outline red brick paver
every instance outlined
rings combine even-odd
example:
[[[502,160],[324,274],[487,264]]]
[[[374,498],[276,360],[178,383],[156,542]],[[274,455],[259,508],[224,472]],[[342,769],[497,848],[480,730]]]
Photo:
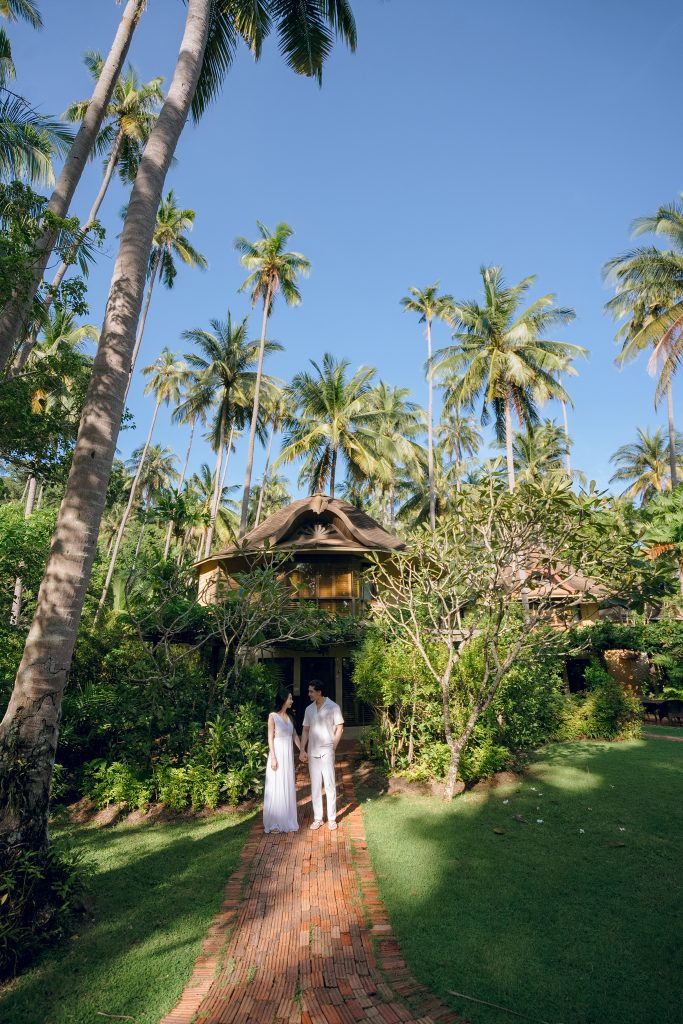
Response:
[[[307,771],[299,775],[299,833],[264,836],[260,820],[253,828],[242,853],[240,864],[228,883],[221,909],[211,926],[191,978],[177,1006],[164,1019],[161,1024],[337,1024],[452,1024],[463,1019],[430,994],[409,975],[380,899],[367,848],[361,810],[356,801],[350,765],[343,761],[337,772],[340,811],[338,830],[310,832],[311,810]]]

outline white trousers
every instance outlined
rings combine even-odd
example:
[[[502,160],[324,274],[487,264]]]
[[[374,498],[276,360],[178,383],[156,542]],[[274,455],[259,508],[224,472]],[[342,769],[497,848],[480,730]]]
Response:
[[[335,768],[335,753],[333,749],[320,756],[310,756],[308,761],[311,783],[311,789],[314,820],[323,821],[323,807],[322,788],[324,784],[326,798],[328,822],[336,820],[336,791]]]

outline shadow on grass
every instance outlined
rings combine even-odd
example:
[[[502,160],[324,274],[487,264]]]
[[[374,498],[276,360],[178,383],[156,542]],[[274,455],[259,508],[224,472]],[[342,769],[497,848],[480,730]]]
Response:
[[[253,819],[241,820],[231,817],[169,824],[124,825],[105,830],[68,829],[71,844],[85,853],[94,863],[91,915],[63,949],[49,951],[38,965],[0,993],[0,1019],[17,1024],[88,1024],[105,1018],[97,1013],[128,1015],[143,1024],[154,1024],[177,1000],[189,974],[211,920],[219,907],[224,886],[236,864]]]
[[[459,798],[453,805],[414,797],[381,797],[364,804],[369,843],[380,887],[409,966],[420,980],[476,1024],[495,1024],[514,1017],[449,995],[452,990],[490,1001],[551,1024],[632,1024],[681,1022],[676,949],[680,946],[679,918],[682,806],[683,751],[676,744],[655,746],[642,741],[617,744],[586,743],[554,746],[542,752],[519,783]]]

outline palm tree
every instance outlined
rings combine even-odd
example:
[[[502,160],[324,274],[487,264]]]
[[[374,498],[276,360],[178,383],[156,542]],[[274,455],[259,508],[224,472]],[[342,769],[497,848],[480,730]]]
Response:
[[[256,431],[260,407],[260,389],[267,325],[276,295],[280,291],[288,305],[297,305],[302,301],[296,278],[300,275],[307,276],[310,270],[310,263],[302,253],[285,251],[285,246],[294,231],[284,221],[278,224],[273,233],[260,222],[256,221],[261,237],[252,243],[242,236],[235,240],[235,247],[240,254],[240,263],[250,272],[239,291],[250,291],[253,307],[260,300],[263,305],[262,325],[253,408],[251,420],[240,524],[240,538],[246,533]]]
[[[183,425],[189,424],[190,432],[185,456],[177,488],[178,492],[182,491],[185,480],[197,422],[206,425],[206,412],[201,405],[201,395],[195,375],[189,372],[180,401],[172,413],[172,422]],[[165,541],[164,554],[164,559],[168,558],[173,529],[173,521],[169,520]]]
[[[286,395],[280,388],[274,388],[271,400],[267,403],[266,414],[267,421],[271,424],[264,468],[260,487],[258,489],[258,496],[255,516],[249,516],[254,528],[260,524],[264,494],[267,490],[267,482],[274,435],[282,429],[283,424],[289,417],[291,412]]]
[[[670,467],[668,461],[667,444],[659,427],[652,433],[648,430],[637,429],[638,438],[636,442],[623,445],[611,456],[610,460],[618,469],[609,480],[629,483],[621,494],[631,499],[639,498],[642,506],[655,495],[669,489],[671,485]],[[676,461],[679,469],[683,461],[683,435],[677,434],[675,438]]]
[[[24,98],[8,88],[7,82],[16,78],[16,71],[12,55],[11,44],[4,27],[0,27],[0,180],[11,180],[24,178],[33,184],[54,185],[54,176],[51,158],[57,153],[63,156],[73,139],[71,133],[65,130],[60,123],[37,113]],[[12,22],[22,19],[27,21],[35,28],[42,28],[42,20],[36,5],[27,0],[0,0],[0,17]]]
[[[141,304],[156,215],[170,163],[190,112],[197,118],[216,95],[241,37],[246,40],[257,58],[269,29],[279,31],[281,51],[290,68],[319,80],[336,34],[355,48],[355,27],[348,0],[326,0],[325,4],[293,5],[267,0],[255,5],[249,0],[224,5],[208,0],[188,0],[186,20],[173,77],[165,102],[140,163],[120,240],[100,342],[81,419],[81,426],[32,625],[0,731],[0,773],[12,770],[19,750],[23,759],[22,781],[13,788],[13,803],[0,799],[0,841],[43,853],[47,847],[47,815],[61,704],[95,552],[95,544],[113,462]],[[25,309],[30,310],[35,289],[0,319],[0,368],[6,364],[22,331]],[[78,142],[82,168],[99,128],[94,108],[86,119],[91,135],[84,147],[76,138],[60,193],[65,199],[54,212],[65,215],[77,178],[72,154]],[[126,56],[127,44],[119,49],[120,62],[107,61],[98,85],[103,97],[99,109],[103,112]],[[36,268],[35,287],[41,279],[52,242],[48,239]],[[128,0],[123,17],[137,19],[144,0]],[[40,717],[34,711],[40,701]],[[14,807],[23,808],[17,818]]]
[[[139,448],[133,451],[131,459],[126,463],[129,469],[133,474],[140,465],[140,474],[138,484],[138,490],[140,498],[139,512],[142,521],[134,556],[133,565],[137,560],[140,550],[150,508],[154,500],[163,489],[178,481],[178,473],[176,469],[177,456],[167,447],[158,444],[150,445],[143,459],[143,448]]]
[[[195,210],[178,208],[174,191],[171,189],[160,203],[157,213],[149,262],[147,295],[141,317],[132,356],[128,383],[127,394],[143,335],[155,282],[158,276],[167,288],[172,289],[177,272],[175,257],[181,260],[185,265],[205,270],[208,264],[204,256],[193,247],[185,235],[193,227],[195,216]]]
[[[184,486],[179,483],[174,487],[167,487],[155,496],[154,511],[157,517],[168,522],[168,528],[178,547],[176,559],[179,565],[186,549],[196,530],[205,528],[209,525],[210,511],[204,507],[199,497],[188,481]],[[164,559],[168,558],[170,543],[167,538]]]
[[[145,388],[145,395],[154,392],[156,401],[153,414],[145,444],[139,451],[140,455],[135,475],[133,479],[127,503],[112,550],[108,569],[93,625],[97,624],[107,597],[124,532],[133,507],[145,464],[159,410],[162,404],[177,403],[182,385],[187,378],[187,364],[179,359],[165,347],[155,362],[143,369],[143,373],[151,378]]]
[[[409,469],[396,483],[402,502],[398,510],[397,518],[413,527],[429,523],[431,529],[431,494],[428,467],[425,462]],[[436,517],[440,518],[448,513],[450,507],[449,498],[451,487],[448,468],[445,464],[443,451],[437,447],[434,452],[434,468],[433,481],[436,509]]]
[[[515,486],[512,416],[514,411],[520,424],[529,427],[538,421],[538,404],[552,398],[569,398],[556,376],[566,368],[569,358],[584,354],[585,350],[578,346],[549,340],[543,337],[548,330],[559,324],[566,324],[575,318],[574,310],[556,306],[554,294],[544,295],[520,312],[520,304],[537,278],[531,275],[512,287],[506,286],[500,267],[481,267],[485,298],[483,306],[475,301],[456,301],[454,305],[455,344],[436,353],[435,362],[441,376],[451,377],[452,400],[465,408],[483,396],[481,423],[486,425],[493,411],[496,435],[499,442],[505,442],[509,491]]]
[[[250,529],[259,525],[260,517],[267,518],[272,515],[279,509],[289,504],[292,499],[287,479],[281,475],[271,473],[261,485],[257,484],[251,490],[251,497],[249,519]]]
[[[631,361],[643,350],[653,347],[647,368],[653,376],[658,375],[655,396],[655,409],[665,393],[667,400],[670,469],[673,486],[677,486],[676,436],[671,381],[683,354],[683,205],[679,202],[657,209],[655,216],[639,218],[633,224],[634,236],[650,233],[666,236],[674,246],[673,250],[663,251],[654,246],[640,248],[610,260],[603,269],[606,278],[614,282],[616,294],[605,306],[616,319],[627,317],[617,332],[617,339],[622,341],[622,349],[616,361],[619,366]]]
[[[375,466],[372,481],[380,486],[380,503],[385,497],[388,508],[388,522],[391,528],[395,523],[396,476],[399,466],[418,468],[424,464],[424,450],[415,439],[424,431],[425,417],[424,410],[409,399],[409,388],[391,387],[380,381],[371,394],[372,408],[380,414],[375,425],[380,438],[380,442],[375,453]]]
[[[642,542],[648,546],[647,554],[649,558],[658,558],[667,553],[673,553],[676,559],[679,582],[679,591],[683,599],[683,489],[679,488],[672,491],[655,495],[649,503],[645,512],[646,529],[641,538]]]
[[[296,374],[284,391],[298,414],[286,424],[282,451],[273,466],[292,462],[301,457],[307,458],[300,477],[308,480],[312,490],[321,490],[329,482],[329,493],[334,497],[338,457],[342,456],[349,472],[366,475],[371,473],[375,464],[381,414],[372,404],[372,387],[375,369],[361,366],[349,379],[346,372],[349,366],[348,360],[337,361],[330,353],[324,353],[322,366],[310,359],[314,374],[304,371]]]
[[[450,400],[450,395],[447,391],[444,402],[444,407],[436,433],[437,439],[443,451],[453,461],[456,490],[460,490],[462,485],[462,472],[466,461],[476,456],[482,444],[482,437],[477,428],[473,417],[468,414],[464,414],[456,404]]]
[[[570,444],[564,427],[560,427],[551,420],[545,420],[544,422],[530,426],[523,432],[515,432],[513,439],[513,454],[516,473],[527,478],[552,474],[567,477],[567,454]]]
[[[97,137],[114,89],[126,59],[133,33],[146,4],[146,0],[127,0],[113,43],[94,89],[87,113],[66,157],[47,207],[49,213],[62,218],[67,217],[71,201]],[[6,367],[31,321],[33,302],[43,276],[58,233],[57,225],[46,221],[44,233],[37,243],[31,281],[0,313],[0,372]],[[13,0],[8,0],[8,9],[19,9]]]
[[[144,148],[156,120],[156,111],[165,98],[162,89],[163,77],[157,76],[145,84],[140,81],[133,67],[129,65],[117,81],[92,152],[93,156],[106,154],[102,182],[81,232],[83,236],[93,227],[115,171],[123,183],[133,183]],[[90,104],[89,99],[72,103],[63,115],[71,123],[82,123]],[[101,53],[90,51],[84,55],[84,62],[94,81],[98,80],[104,63]],[[64,261],[60,266],[52,282],[50,294],[55,294],[68,268],[70,262]]]
[[[400,300],[405,311],[417,313],[419,317],[419,322],[425,324],[425,334],[427,345],[428,406],[427,415],[428,447],[429,513],[430,526],[434,531],[436,519],[436,497],[434,481],[433,422],[432,323],[435,318],[452,324],[452,295],[438,295],[439,282],[420,290],[413,287],[409,289],[409,295]]]
[[[196,385],[188,406],[197,411],[215,409],[213,436],[217,457],[213,500],[211,511],[211,521],[205,537],[205,557],[209,556],[219,504],[223,455],[229,430],[228,450],[232,445],[234,430],[242,428],[255,400],[257,373],[252,369],[260,360],[261,352],[260,345],[247,339],[247,317],[234,326],[229,310],[226,321],[210,320],[211,332],[199,327],[183,332],[183,339],[191,342],[200,350],[185,356],[195,375]],[[282,349],[278,343],[264,340],[264,349],[268,353]],[[269,390],[274,382],[268,377],[261,378]]]

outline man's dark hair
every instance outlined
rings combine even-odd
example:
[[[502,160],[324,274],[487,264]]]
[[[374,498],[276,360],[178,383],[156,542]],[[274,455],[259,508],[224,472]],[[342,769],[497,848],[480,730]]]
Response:
[[[322,681],[315,679],[309,681],[308,686],[312,688],[324,696],[326,696],[326,691],[324,683]]]

